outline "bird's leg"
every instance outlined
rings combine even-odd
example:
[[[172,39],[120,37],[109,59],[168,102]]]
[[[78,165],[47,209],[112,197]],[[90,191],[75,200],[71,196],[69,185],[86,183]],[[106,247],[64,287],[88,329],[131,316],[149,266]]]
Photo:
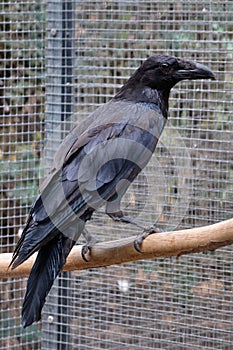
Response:
[[[147,226],[146,223],[145,223],[141,221],[126,215],[124,215],[122,211],[117,211],[119,212],[111,213],[107,213],[108,216],[112,219],[117,222],[128,223],[132,224],[144,230]]]
[[[143,229],[143,233],[138,235],[134,242],[134,246],[137,251],[141,253],[142,252],[139,246],[141,245],[144,239],[148,236],[153,233],[158,233],[163,231],[154,225],[148,225],[147,223],[143,222],[131,217],[127,216],[126,217],[120,209],[120,211],[113,213],[107,213],[109,217],[111,217],[114,221],[118,222],[129,223],[134,225],[142,229]]]
[[[87,258],[86,257],[87,254],[90,253],[91,249],[98,241],[98,237],[94,235],[93,235],[89,232],[88,232],[86,228],[85,228],[82,233],[86,241],[86,244],[82,246],[81,254],[84,261],[88,262]]]

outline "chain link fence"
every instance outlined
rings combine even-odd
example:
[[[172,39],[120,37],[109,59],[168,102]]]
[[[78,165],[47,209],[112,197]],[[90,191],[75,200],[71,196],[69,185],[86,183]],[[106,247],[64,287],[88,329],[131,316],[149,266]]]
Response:
[[[217,81],[184,81],[173,89],[170,99],[169,122],[162,136],[151,162],[130,188],[122,204],[127,212],[167,230],[205,225],[231,218],[233,209],[233,119],[232,115],[233,67],[233,47],[232,40],[233,2],[212,0],[206,1],[153,1],[137,0],[113,1],[65,0],[42,2],[34,0],[12,2],[3,0],[0,5],[1,38],[0,43],[1,66],[0,87],[0,167],[0,228],[1,252],[12,252],[29,209],[36,195],[42,169],[46,173],[59,142],[76,122],[84,119],[100,105],[108,101],[148,55],[165,53],[187,58],[209,65],[216,74]],[[20,312],[26,279],[0,280],[0,349],[109,349],[113,350],[160,349],[168,350],[205,349],[229,350],[233,348],[233,279],[232,248],[228,247],[212,252],[183,256],[179,258],[150,260],[99,269],[62,274],[51,291],[44,309],[42,322],[23,330],[20,323]],[[90,231],[98,235],[101,240],[110,240],[137,234],[134,226],[113,223],[100,210],[88,225]]]

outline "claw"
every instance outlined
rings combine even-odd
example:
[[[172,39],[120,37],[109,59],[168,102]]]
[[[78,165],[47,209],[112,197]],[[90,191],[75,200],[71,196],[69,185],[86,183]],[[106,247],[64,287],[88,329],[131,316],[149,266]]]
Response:
[[[91,252],[91,248],[87,245],[83,245],[85,246],[82,246],[81,253],[81,255],[83,259],[85,262],[89,262],[89,261],[86,257],[87,254]]]
[[[142,253],[144,252],[140,249],[139,245],[141,245],[143,240],[141,240],[138,238],[139,239],[135,239],[134,243],[134,247],[137,252]]]
[[[135,250],[139,252],[139,253],[143,253],[143,252],[139,246],[142,245],[143,240],[151,234],[154,233],[158,233],[163,232],[162,230],[158,228],[153,225],[149,227],[144,229],[143,233],[136,238],[134,242],[134,246]]]
[[[83,232],[83,235],[86,240],[86,244],[82,246],[81,255],[84,261],[86,262],[90,261],[86,258],[86,255],[91,253],[91,249],[98,241],[98,237],[91,234],[85,229]]]

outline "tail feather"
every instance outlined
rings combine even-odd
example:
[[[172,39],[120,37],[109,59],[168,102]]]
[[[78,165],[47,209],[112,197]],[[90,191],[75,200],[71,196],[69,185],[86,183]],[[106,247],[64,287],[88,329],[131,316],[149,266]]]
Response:
[[[79,196],[78,199],[65,208],[61,212],[57,212],[55,217],[39,222],[34,222],[30,215],[30,220],[27,224],[17,245],[13,254],[13,257],[10,265],[14,269],[29,258],[29,257],[43,246],[49,241],[55,237],[59,231],[64,232],[68,236],[76,240],[77,240],[81,233],[85,225],[85,221],[89,219],[90,215],[87,217],[83,215],[88,208],[82,196]]]
[[[52,231],[53,227],[52,222],[46,222],[45,224],[37,225],[31,225],[33,226],[27,228],[26,233],[23,238],[23,239],[19,241],[15,250],[13,256],[10,266],[14,269],[24,262],[25,261],[42,246],[46,244],[48,240],[51,240],[57,233],[57,229],[54,229],[54,232],[53,232],[48,235],[48,232]]]
[[[23,305],[22,314],[22,324],[24,328],[41,319],[41,311],[44,304],[47,296],[51,288],[54,281],[61,270],[63,266],[70,251],[75,243],[74,241],[66,237],[62,233],[54,238],[39,250],[35,263],[32,269],[28,280],[26,293]]]

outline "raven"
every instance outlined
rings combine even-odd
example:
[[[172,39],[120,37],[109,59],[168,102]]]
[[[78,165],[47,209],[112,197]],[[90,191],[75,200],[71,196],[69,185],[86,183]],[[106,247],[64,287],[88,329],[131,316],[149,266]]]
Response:
[[[22,324],[24,328],[41,319],[41,311],[53,283],[65,263],[67,256],[81,234],[86,235],[87,242],[83,257],[93,243],[85,228],[85,223],[91,219],[93,212],[104,206],[106,212],[113,220],[135,224],[143,228],[142,223],[125,215],[120,208],[121,199],[132,182],[149,161],[154,151],[159,138],[167,121],[169,93],[172,87],[180,81],[187,79],[215,79],[214,75],[209,68],[201,64],[165,55],[158,55],[147,58],[114,97],[107,103],[100,107],[83,122],[72,130],[63,141],[55,156],[52,168],[48,176],[43,182],[38,196],[29,213],[25,227],[13,254],[11,265],[13,269],[25,261],[34,253],[38,251],[37,257],[30,274],[22,310]],[[135,245],[135,248],[145,238],[145,232]]]

